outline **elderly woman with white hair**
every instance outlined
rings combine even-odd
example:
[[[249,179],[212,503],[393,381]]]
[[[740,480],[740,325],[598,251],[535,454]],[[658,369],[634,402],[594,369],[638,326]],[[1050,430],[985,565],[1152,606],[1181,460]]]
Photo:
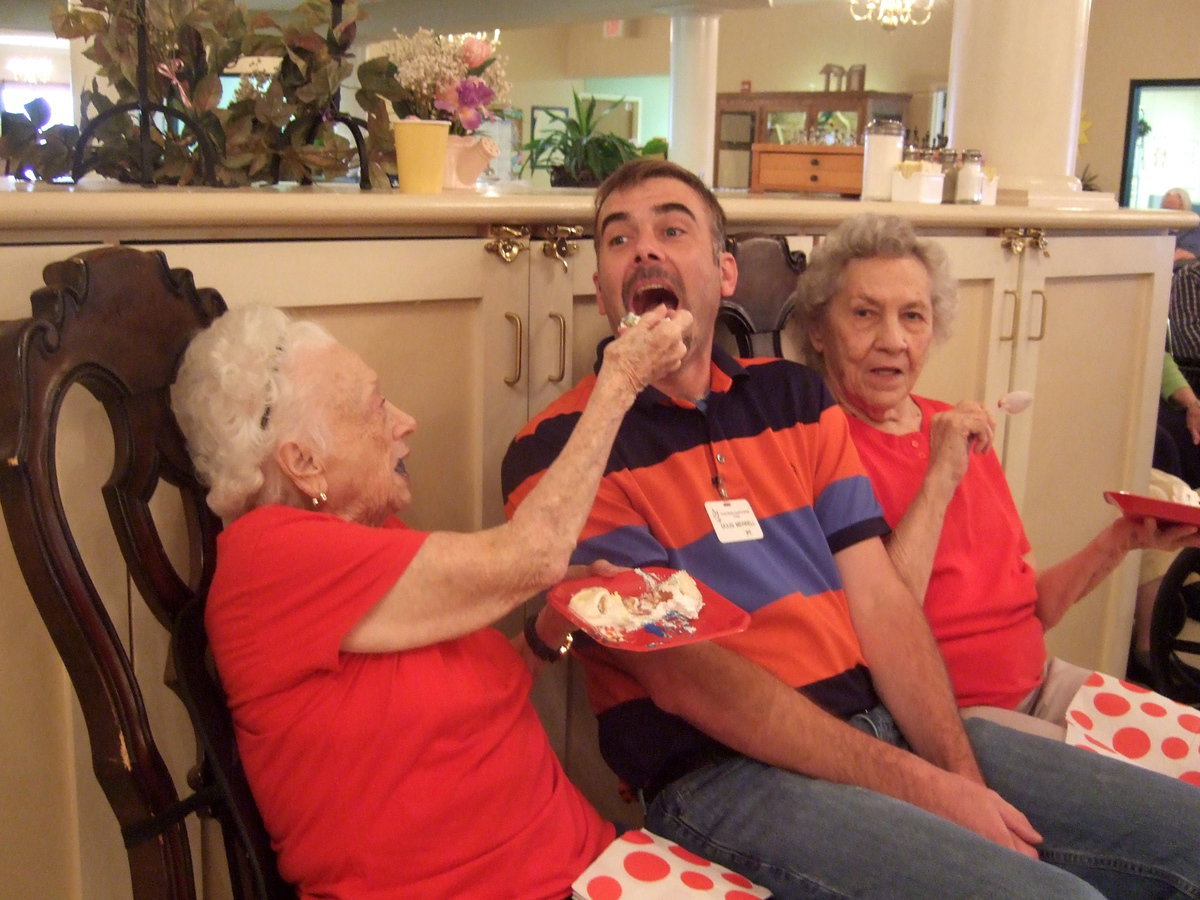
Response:
[[[229,311],[191,341],[172,391],[172,403],[200,477],[209,488],[208,502],[224,521],[205,619],[211,646],[228,699],[248,780],[278,853],[281,873],[304,897],[565,898],[573,881],[614,837],[614,832],[565,777],[528,698],[534,669],[566,652],[571,625],[548,606],[512,644],[489,625],[533,595],[562,579],[623,416],[641,389],[679,367],[691,314],[654,310],[612,342],[594,392],[562,454],[511,522],[476,534],[408,530],[396,517],[412,499],[405,461],[416,422],[386,399],[368,363],[315,324],[291,319],[279,310],[258,306]]]
[[[1200,226],[1196,226],[1189,229],[1183,229],[1175,232],[1176,246],[1174,257],[1175,262],[1194,260],[1200,257]],[[1189,192],[1184,188],[1176,187],[1165,192],[1160,205],[1163,209],[1186,211],[1193,211],[1192,203]]]
[[[959,706],[965,715],[982,715],[1012,727],[1064,741],[1068,704],[1091,672],[1047,655],[1043,634],[1135,548],[1171,549],[1200,545],[1197,529],[1185,526],[1157,529],[1153,520],[1115,519],[1081,550],[1055,566],[1039,571],[992,443],[994,420],[982,403],[970,401],[953,406],[912,393],[935,341],[947,337],[956,302],[956,288],[945,254],[934,242],[918,239],[909,225],[896,217],[864,215],[845,221],[815,248],[797,293],[797,316],[808,363],[821,370],[849,420],[851,434],[893,532],[886,540],[890,557],[924,609],[947,666]]]

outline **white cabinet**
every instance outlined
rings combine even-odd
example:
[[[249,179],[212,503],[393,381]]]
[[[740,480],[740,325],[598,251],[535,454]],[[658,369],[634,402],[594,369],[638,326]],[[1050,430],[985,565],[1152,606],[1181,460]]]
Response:
[[[1103,490],[1145,491],[1148,480],[1161,371],[1170,266],[1170,238],[1137,236],[1062,236],[1046,235],[1046,253],[1031,244],[1018,256],[1001,246],[1001,238],[951,237],[938,239],[949,254],[960,288],[960,304],[952,338],[935,352],[918,386],[918,392],[952,402],[974,398],[993,404],[1010,389],[1030,390],[1036,399],[1028,411],[1012,418],[999,414],[997,446],[1039,565],[1052,564],[1083,547],[1116,512],[1101,499]],[[1129,640],[1138,559],[1135,553],[1046,636],[1051,652],[1082,665],[1122,674]]]

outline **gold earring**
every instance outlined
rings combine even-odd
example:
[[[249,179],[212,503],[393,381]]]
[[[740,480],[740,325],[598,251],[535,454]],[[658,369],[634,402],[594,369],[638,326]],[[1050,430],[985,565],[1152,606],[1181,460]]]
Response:
[[[318,496],[310,498],[314,509],[319,509],[323,504],[327,503],[328,499],[325,491],[320,491]]]

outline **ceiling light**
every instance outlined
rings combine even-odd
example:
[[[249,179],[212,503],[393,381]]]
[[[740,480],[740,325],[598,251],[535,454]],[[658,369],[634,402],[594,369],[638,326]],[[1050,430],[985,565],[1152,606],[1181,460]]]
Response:
[[[849,0],[851,15],[857,21],[876,21],[887,31],[893,30],[900,25],[924,25],[929,21],[935,0]]]

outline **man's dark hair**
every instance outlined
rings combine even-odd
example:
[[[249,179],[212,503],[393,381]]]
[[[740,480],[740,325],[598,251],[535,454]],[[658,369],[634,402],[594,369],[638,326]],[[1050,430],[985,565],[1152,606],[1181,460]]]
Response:
[[[721,205],[709,187],[694,173],[673,162],[655,158],[639,158],[625,163],[605,179],[595,193],[593,228],[595,245],[598,253],[600,238],[600,210],[609,196],[615,192],[633,187],[653,178],[671,178],[679,181],[691,188],[700,196],[708,210],[712,220],[714,248],[714,258],[719,258],[725,247],[726,217]]]

